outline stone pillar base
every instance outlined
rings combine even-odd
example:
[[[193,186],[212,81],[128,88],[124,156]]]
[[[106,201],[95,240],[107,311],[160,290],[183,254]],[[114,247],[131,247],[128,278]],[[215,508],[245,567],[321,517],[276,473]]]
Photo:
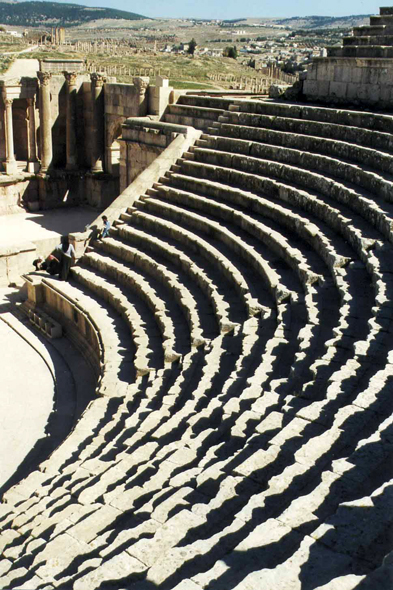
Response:
[[[39,162],[28,162],[27,165],[27,172],[32,173],[36,173],[39,171],[40,167],[40,166]]]
[[[9,162],[5,162],[5,168],[6,174],[10,174],[8,175],[15,174],[17,171],[17,163],[16,161],[13,161]]]

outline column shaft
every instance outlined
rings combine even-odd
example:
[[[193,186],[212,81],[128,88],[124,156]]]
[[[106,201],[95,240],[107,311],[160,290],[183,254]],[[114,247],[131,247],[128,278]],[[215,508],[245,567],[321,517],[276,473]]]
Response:
[[[38,72],[38,76],[40,83],[40,120],[41,142],[41,172],[46,173],[52,161],[53,154],[52,149],[52,135],[51,112],[50,82],[51,74],[47,72]]]
[[[17,170],[17,166],[15,158],[14,149],[13,127],[12,112],[12,107],[13,99],[8,98],[4,98],[5,108],[6,137],[6,166],[5,166],[7,174],[14,174]]]
[[[76,96],[77,88],[76,84],[77,74],[75,73],[64,72],[67,83],[67,96],[66,131],[66,159],[67,157],[66,168],[69,170],[73,170],[77,169],[77,148],[76,125]]]
[[[105,79],[101,74],[93,73],[90,75],[91,81],[93,124],[92,135],[91,158],[91,168],[92,172],[101,172],[103,168],[104,136],[104,116],[103,93],[103,86]]]
[[[36,172],[38,167],[37,158],[36,134],[35,115],[35,100],[36,99],[32,98],[27,99],[28,107],[28,157],[27,170],[30,172]]]

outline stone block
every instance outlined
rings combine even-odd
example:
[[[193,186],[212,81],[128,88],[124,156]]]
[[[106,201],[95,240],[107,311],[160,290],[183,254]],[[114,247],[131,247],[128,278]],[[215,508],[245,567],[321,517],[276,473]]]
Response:
[[[303,91],[306,96],[316,96],[318,87],[318,83],[316,80],[312,80],[308,78],[307,79],[304,83],[303,90]]]
[[[330,83],[329,96],[334,97],[338,97],[336,98],[342,99],[346,98],[347,92],[347,83],[345,82],[337,82],[333,81]]]
[[[358,84],[349,82],[347,85],[347,99],[351,101],[353,101],[357,100],[358,96]]]
[[[390,104],[393,100],[393,90],[392,86],[381,85],[380,92],[380,98],[381,102]]]
[[[349,81],[353,83],[358,84],[360,83],[363,75],[363,71],[362,73],[363,68],[359,67],[354,67],[350,69],[350,74]]]
[[[306,76],[307,81],[313,81],[317,79],[317,70],[312,64],[308,66],[307,73],[307,78]]]
[[[338,65],[334,67],[334,74],[333,79],[332,81],[336,82],[347,83],[351,78],[351,72],[352,68],[348,66],[344,66],[344,67]]]
[[[155,85],[158,87],[169,87],[169,79],[166,78],[161,76],[156,76],[155,81]]]

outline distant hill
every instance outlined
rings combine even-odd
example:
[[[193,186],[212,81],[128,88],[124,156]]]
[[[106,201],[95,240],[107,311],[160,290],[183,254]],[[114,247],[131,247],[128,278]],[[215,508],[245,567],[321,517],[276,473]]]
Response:
[[[227,20],[223,21],[226,25],[241,26],[253,25],[254,26],[258,24],[280,26],[290,29],[298,30],[299,29],[332,29],[341,28],[346,29],[367,24],[369,24],[369,17],[372,15],[353,15],[341,17],[321,16],[312,16],[282,18],[276,17],[262,18],[251,18]]]
[[[107,8],[89,7],[76,4],[71,4],[41,1],[23,2],[5,2],[0,0],[0,23],[7,26],[35,26],[39,27],[46,26],[62,26],[67,27],[81,25],[97,19],[114,19],[137,20],[147,18],[138,14],[125,11]]]
[[[338,17],[318,16],[296,17],[281,19],[275,19],[275,24],[284,26],[295,29],[306,29],[341,28],[350,28],[355,26],[359,26],[363,24],[369,24],[369,17],[372,15],[350,15],[352,16]]]

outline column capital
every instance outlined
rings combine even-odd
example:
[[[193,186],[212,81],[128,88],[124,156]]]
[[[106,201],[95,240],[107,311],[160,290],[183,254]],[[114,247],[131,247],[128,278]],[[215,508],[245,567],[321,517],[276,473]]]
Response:
[[[49,86],[49,84],[51,77],[51,73],[49,72],[44,72],[40,71],[36,73],[41,85],[45,86]]]
[[[106,81],[106,77],[102,74],[100,74],[96,72],[90,74],[90,78],[93,85],[97,87],[102,87],[103,85]]]
[[[76,72],[72,72],[64,71],[63,73],[65,77],[66,81],[69,86],[76,86],[77,77],[77,73]]]
[[[150,81],[148,77],[135,77],[134,79],[133,77],[133,82],[137,90],[140,95],[144,95],[149,85],[149,81]]]
[[[14,99],[12,98],[7,97],[3,97],[4,102],[6,106],[12,106],[13,102]]]

